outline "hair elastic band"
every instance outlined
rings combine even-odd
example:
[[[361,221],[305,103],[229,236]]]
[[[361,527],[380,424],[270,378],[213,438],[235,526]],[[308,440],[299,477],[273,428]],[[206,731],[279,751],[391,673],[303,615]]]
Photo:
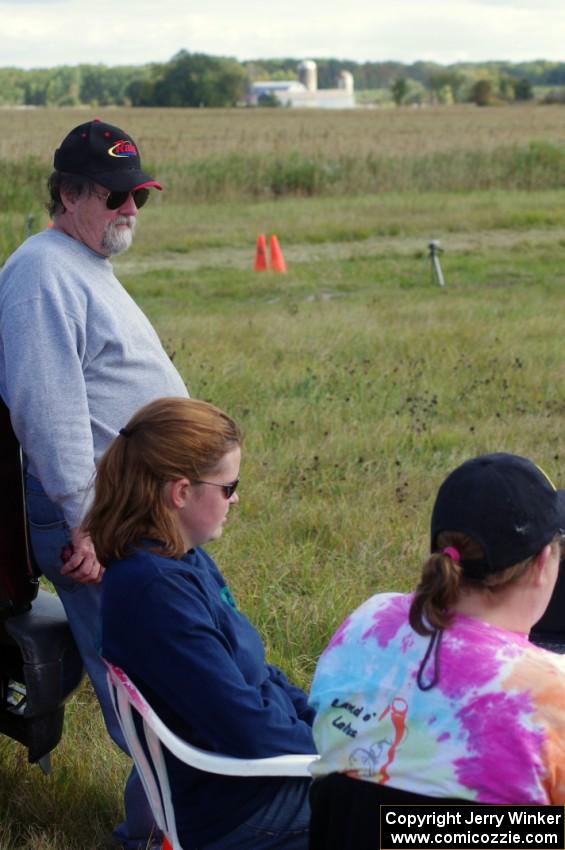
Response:
[[[443,548],[441,554],[449,556],[452,560],[456,562],[460,562],[461,556],[458,550],[455,547],[450,546]]]
[[[417,679],[418,688],[423,691],[427,691],[436,686],[439,680],[440,672],[440,646],[443,635],[443,629],[435,629],[431,635],[426,652],[418,670]],[[425,669],[431,657],[433,662],[432,676],[426,683],[425,678]]]
[[[126,438],[130,437],[132,433],[132,431],[127,429],[128,428],[121,428],[119,431],[119,435],[120,435]]]

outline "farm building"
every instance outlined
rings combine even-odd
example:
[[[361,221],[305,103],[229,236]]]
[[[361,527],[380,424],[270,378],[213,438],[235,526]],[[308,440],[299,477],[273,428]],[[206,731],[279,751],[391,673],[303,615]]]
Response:
[[[311,60],[304,60],[298,66],[298,72],[299,80],[277,81],[257,81],[249,87],[246,99],[247,105],[258,105],[262,97],[269,96],[275,97],[283,106],[333,109],[345,109],[355,107],[353,75],[347,71],[340,72],[336,89],[318,89],[316,63]]]

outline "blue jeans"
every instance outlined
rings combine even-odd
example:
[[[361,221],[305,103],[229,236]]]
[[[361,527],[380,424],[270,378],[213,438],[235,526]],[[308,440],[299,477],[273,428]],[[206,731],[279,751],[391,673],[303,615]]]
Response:
[[[116,744],[129,755],[109,694],[106,682],[105,667],[99,655],[100,627],[101,585],[80,584],[67,577],[59,575],[62,566],[61,551],[71,538],[61,510],[49,500],[38,480],[28,474],[25,483],[27,508],[31,543],[35,559],[40,570],[53,584],[63,604],[71,630],[101,707],[108,732]],[[125,785],[124,798],[126,820],[115,829],[114,834],[115,840],[128,850],[145,850],[154,826],[152,814],[137,772],[134,766]]]
[[[310,780],[297,780],[289,779],[282,787],[278,794],[244,823],[227,835],[216,841],[194,850],[307,850],[310,817],[309,796]]]

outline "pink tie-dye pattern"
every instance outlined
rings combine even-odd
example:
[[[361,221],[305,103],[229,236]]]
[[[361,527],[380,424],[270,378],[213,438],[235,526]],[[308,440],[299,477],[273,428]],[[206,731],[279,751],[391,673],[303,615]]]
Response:
[[[440,678],[438,686],[445,695],[452,699],[460,699],[472,689],[479,689],[498,676],[501,668],[500,660],[495,657],[503,642],[508,640],[508,633],[501,634],[496,628],[489,632],[485,630],[485,624],[459,615],[452,628],[445,631],[440,651]]]
[[[386,607],[373,613],[372,617],[373,623],[362,635],[362,640],[366,640],[370,638],[375,638],[380,647],[385,648],[388,644],[396,635],[402,626],[406,625],[407,609],[412,597],[398,596],[390,599]]]
[[[476,799],[480,802],[494,804],[549,804],[540,780],[543,769],[539,756],[544,743],[544,737],[542,731],[528,730],[520,720],[521,716],[528,718],[534,709],[527,694],[491,693],[471,700],[455,715],[468,735],[468,756],[455,760],[454,765],[458,779],[465,786],[477,792]]]
[[[507,805],[512,803],[542,805],[562,801],[563,790],[562,775],[555,766],[563,763],[561,746],[551,749],[551,734],[563,741],[561,717],[562,698],[549,691],[553,676],[560,679],[560,672],[540,669],[538,657],[541,650],[531,647],[527,637],[458,613],[444,634],[440,652],[440,679],[435,693],[414,696],[416,671],[427,644],[411,631],[407,619],[411,597],[388,595],[370,600],[340,627],[335,637],[338,644],[347,644],[347,630],[366,642],[363,648],[356,641],[350,645],[352,652],[359,653],[379,670],[405,677],[398,693],[412,695],[414,715],[411,729],[396,754],[395,769],[401,774],[407,764],[418,763],[418,724],[432,746],[426,749],[426,758],[432,750],[434,764],[443,770],[449,765],[453,795],[483,803]],[[379,674],[366,682],[368,693],[379,692]],[[337,654],[343,669],[350,673],[350,656]],[[540,711],[538,703],[552,707],[549,716]],[[337,760],[330,763],[333,770],[341,769]],[[384,696],[390,697],[386,683],[382,688]],[[539,686],[532,693],[532,681],[539,682]]]

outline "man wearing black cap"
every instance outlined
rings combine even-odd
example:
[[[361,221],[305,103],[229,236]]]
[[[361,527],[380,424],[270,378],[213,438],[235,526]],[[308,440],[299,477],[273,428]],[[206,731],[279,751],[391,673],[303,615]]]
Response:
[[[125,747],[106,689],[104,669],[98,654],[100,598],[100,581],[103,571],[90,540],[79,528],[88,507],[96,461],[137,408],[161,396],[187,396],[186,388],[148,320],[115,277],[108,258],[127,249],[132,242],[138,209],[148,200],[150,188],[161,189],[160,184],[143,172],[135,140],[118,128],[95,119],[70,131],[55,154],[55,169],[48,181],[53,227],[28,239],[8,260],[0,276],[0,393],[10,410],[11,420],[26,457],[26,492],[33,550],[41,571],[53,582],[64,604],[73,633],[101,705],[109,732],[120,746]],[[126,820],[115,832],[117,840],[128,850],[146,846],[153,822],[136,772],[132,772],[125,792]]]

